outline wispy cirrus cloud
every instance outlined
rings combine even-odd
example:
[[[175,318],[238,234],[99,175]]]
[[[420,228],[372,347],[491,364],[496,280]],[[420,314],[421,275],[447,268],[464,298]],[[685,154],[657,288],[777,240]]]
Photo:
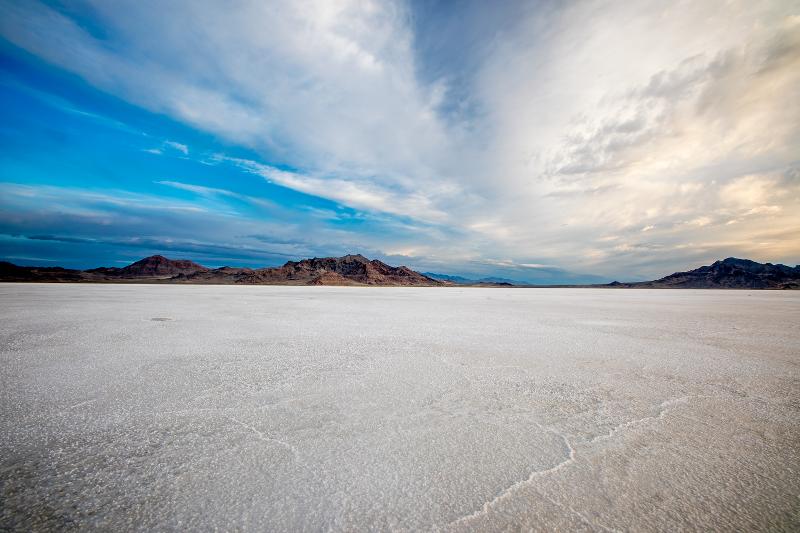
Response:
[[[180,182],[167,180],[160,180],[155,183],[176,189],[191,192],[199,196],[206,197],[220,197],[218,196],[233,198],[261,207],[274,210],[280,208],[277,204],[261,197],[247,195],[224,189]]]
[[[454,187],[440,184],[433,187],[425,194],[397,187],[390,188],[364,180],[350,180],[335,176],[313,175],[284,170],[273,166],[246,159],[226,157],[218,154],[212,160],[233,164],[248,172],[259,176],[269,181],[300,192],[333,200],[349,206],[370,211],[389,213],[413,218],[429,222],[444,222],[447,218],[447,214],[436,207],[435,197],[459,192]]]

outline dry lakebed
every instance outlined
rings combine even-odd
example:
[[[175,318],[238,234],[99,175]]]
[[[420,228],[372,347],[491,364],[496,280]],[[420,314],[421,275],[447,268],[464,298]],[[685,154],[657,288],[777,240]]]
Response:
[[[0,289],[0,530],[208,530],[643,531],[686,530],[767,531],[800,529],[800,291],[420,288],[38,284],[1,284]]]

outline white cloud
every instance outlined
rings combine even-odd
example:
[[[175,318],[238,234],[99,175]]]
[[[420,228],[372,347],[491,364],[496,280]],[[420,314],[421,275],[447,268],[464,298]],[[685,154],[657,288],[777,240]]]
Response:
[[[701,216],[687,222],[688,225],[699,227],[703,227],[708,225],[712,223],[712,219],[707,216]]]
[[[295,224],[291,213],[287,213],[263,200],[227,190],[165,180],[159,184],[201,195],[205,201],[199,202],[188,199],[166,198],[162,195],[133,193],[114,189],[99,192],[73,187],[0,183],[0,236],[17,236],[67,242],[96,242],[138,248],[144,245],[151,249],[192,251],[195,259],[211,255],[221,261],[226,257],[262,266],[266,257],[273,264],[291,258],[331,254],[343,254],[355,243],[372,251],[376,250],[375,242],[347,231],[315,223]],[[250,216],[224,208],[220,198],[233,198],[269,208],[270,217]],[[76,235],[61,235],[67,231],[79,232]]]
[[[242,2],[234,9],[214,3],[180,1],[171,8],[175,16],[153,16],[162,6],[150,1],[108,3],[89,2],[105,33],[101,40],[58,11],[39,2],[0,2],[0,31],[10,42],[83,77],[103,90],[255,150],[292,172],[262,162],[223,158],[274,183],[375,213],[387,213],[447,226],[462,237],[449,243],[429,240],[391,245],[431,258],[450,257],[465,261],[505,256],[512,265],[554,264],[607,273],[657,274],[722,252],[774,260],[800,259],[797,155],[800,151],[800,20],[796,4],[781,1],[633,2],[577,2],[529,11],[484,40],[458,93],[468,95],[468,111],[444,117],[439,110],[453,92],[446,79],[421,81],[412,18],[403,3],[372,1]],[[189,147],[169,140],[163,146],[187,155]]]
[[[311,171],[341,172],[359,176],[375,176],[393,183],[432,177],[438,154],[448,143],[448,135],[435,116],[436,93],[415,82],[413,54],[405,9],[393,3],[319,0],[306,2],[242,2],[235,8],[207,2],[178,2],[169,10],[177,16],[152,16],[163,8],[159,2],[91,2],[93,11],[108,30],[108,38],[101,41],[59,12],[36,2],[3,5],[2,33],[12,42],[81,75],[97,85],[155,111],[167,113],[193,125],[282,158],[284,163]]]
[[[255,205],[272,210],[279,208],[276,204],[266,199],[238,193],[225,189],[203,186],[168,180],[160,180],[155,183],[181,190],[188,191],[203,197],[212,198],[220,196],[233,198]]]
[[[553,268],[553,267],[554,266],[550,265],[531,263],[520,263],[519,266],[521,267],[534,269]]]
[[[541,25],[551,31],[530,32],[537,20],[521,23],[517,31],[504,36],[480,75],[477,83],[495,132],[489,152],[493,158],[495,202],[502,206],[492,220],[495,226],[513,228],[501,241],[501,252],[523,254],[606,272],[642,267],[641,275],[651,275],[690,259],[701,247],[674,254],[674,245],[713,238],[739,246],[767,226],[800,233],[797,184],[779,176],[796,173],[800,137],[800,18],[790,16],[797,8],[781,2],[710,2],[665,4],[658,2],[575,3]],[[756,251],[754,259],[800,258],[800,243],[775,240],[770,248]],[[743,214],[743,204],[751,217],[747,229],[717,223]],[[630,242],[622,245],[605,239],[609,233],[627,235]],[[719,249],[702,246],[703,258],[713,260]],[[736,181],[755,174],[760,181]]]
[[[178,152],[186,157],[189,153],[189,148],[187,145],[173,141],[166,140],[162,143],[160,147],[144,149],[143,151],[149,153],[156,155],[163,155],[167,152],[173,151]]]
[[[189,155],[189,149],[187,145],[178,142],[172,141],[165,141],[164,145],[185,155]]]
[[[429,195],[418,194],[412,191],[404,191],[398,192],[364,180],[360,181],[347,180],[333,176],[316,176],[283,170],[254,161],[218,155],[216,159],[232,163],[271,182],[300,192],[333,200],[349,206],[370,211],[382,212],[411,217],[428,222],[443,222],[446,217],[445,213],[436,209]]]

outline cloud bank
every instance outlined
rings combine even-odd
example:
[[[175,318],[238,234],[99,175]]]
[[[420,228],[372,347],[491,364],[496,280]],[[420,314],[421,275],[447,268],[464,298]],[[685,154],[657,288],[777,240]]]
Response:
[[[354,231],[343,235],[310,214],[291,221],[301,235],[313,229],[318,239],[368,248],[386,256],[404,256],[414,266],[461,265],[462,271],[547,265],[615,277],[649,277],[731,255],[794,263],[800,260],[800,10],[792,1],[731,2],[520,2],[495,6],[469,1],[444,10],[425,3],[343,1],[271,2],[80,2],[59,7],[39,2],[0,2],[0,33],[8,42],[112,95],[257,154],[247,158],[223,153],[199,154],[189,145],[168,138],[149,150],[241,168],[243,179],[255,178],[411,228],[403,237]],[[164,187],[194,192],[197,198],[222,202],[208,216],[224,216],[227,201],[246,201],[241,192],[225,195],[182,180],[152,177]],[[241,218],[236,234],[264,234],[264,225]],[[280,252],[303,254],[314,250],[294,248]],[[220,233],[214,242],[232,239]]]

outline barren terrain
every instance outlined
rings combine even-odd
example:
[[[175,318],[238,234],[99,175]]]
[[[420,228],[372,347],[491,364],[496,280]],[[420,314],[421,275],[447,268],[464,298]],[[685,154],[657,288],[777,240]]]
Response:
[[[0,298],[0,529],[210,530],[511,530],[798,530],[800,518],[800,293],[764,291],[422,288],[134,285],[2,284]]]

